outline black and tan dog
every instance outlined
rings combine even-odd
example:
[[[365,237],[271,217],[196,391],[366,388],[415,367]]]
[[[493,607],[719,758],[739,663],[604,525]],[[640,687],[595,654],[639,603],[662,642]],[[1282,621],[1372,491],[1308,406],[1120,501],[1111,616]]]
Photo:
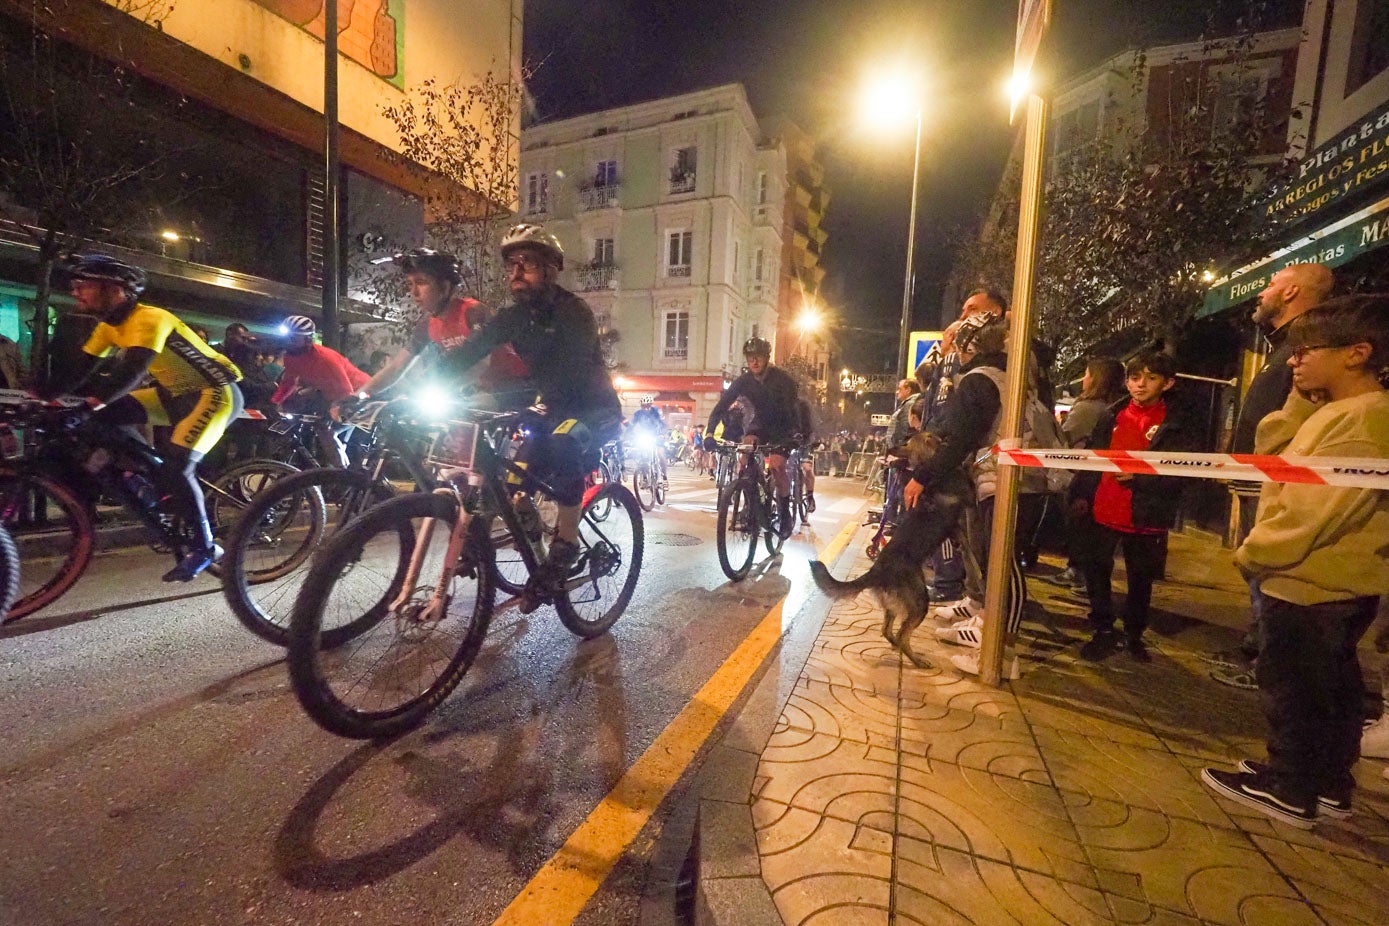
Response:
[[[855,579],[843,581],[834,578],[820,561],[811,561],[811,575],[820,591],[834,598],[851,597],[865,590],[874,591],[884,610],[883,636],[918,668],[930,668],[931,664],[914,652],[911,646],[911,634],[925,617],[930,605],[930,591],[924,567],[944,539],[956,532],[970,487],[962,472],[958,492],[924,493],[916,507],[902,518],[890,541],[882,548],[870,569]],[[922,433],[913,437],[907,446],[909,464],[914,468],[934,454],[940,440],[932,434]]]

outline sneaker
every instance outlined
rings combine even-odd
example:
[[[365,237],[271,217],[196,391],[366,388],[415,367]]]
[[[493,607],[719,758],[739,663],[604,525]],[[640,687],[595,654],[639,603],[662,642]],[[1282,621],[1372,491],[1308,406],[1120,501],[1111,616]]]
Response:
[[[1083,577],[1079,576],[1073,568],[1068,567],[1061,572],[1048,575],[1039,576],[1043,581],[1060,586],[1073,586],[1078,581],[1083,584]]]
[[[1339,797],[1327,795],[1318,795],[1318,812],[1340,819],[1349,818],[1352,814],[1352,802],[1349,794]],[[1256,776],[1264,776],[1269,768],[1265,763],[1244,759],[1238,765],[1238,771]]]
[[[1135,661],[1141,663],[1152,663],[1152,657],[1147,648],[1145,643],[1140,639],[1133,639],[1128,641],[1127,648],[1130,657]]]
[[[950,656],[950,660],[957,670],[968,675],[978,675],[980,658],[979,651]],[[1019,660],[1015,655],[1007,668],[1007,680],[1020,680]]]
[[[1229,772],[1205,767],[1201,774],[1202,782],[1222,796],[1256,810],[1272,818],[1301,829],[1312,829],[1316,823],[1317,805],[1306,806],[1277,794],[1276,789],[1265,777],[1243,772]]]
[[[212,550],[197,550],[187,553],[174,568],[163,575],[162,582],[188,582],[195,578],[210,566],[222,558],[223,550],[219,545],[213,544]]]
[[[557,538],[550,545],[547,558],[541,567],[543,573],[551,583],[557,585],[569,576],[580,553],[579,545]]]
[[[948,627],[938,628],[934,631],[937,639],[943,642],[978,649],[982,646],[982,617],[974,617]]]
[[[1226,686],[1241,690],[1257,690],[1258,687],[1252,665],[1246,665],[1242,667],[1220,668],[1211,669],[1210,676],[1213,681]]]
[[[1382,759],[1389,759],[1389,712],[1373,723],[1366,726],[1363,731],[1360,748],[1362,757]]]
[[[983,611],[983,604],[970,598],[965,598],[957,601],[942,602],[930,612],[930,617],[939,624],[946,625],[981,616]]]
[[[816,505],[814,497],[812,493],[806,493],[804,497],[805,509],[807,513],[813,513],[816,509]]]
[[[1092,662],[1099,662],[1104,660],[1121,648],[1120,638],[1112,629],[1096,631],[1090,640],[1081,647],[1079,651],[1080,658]]]

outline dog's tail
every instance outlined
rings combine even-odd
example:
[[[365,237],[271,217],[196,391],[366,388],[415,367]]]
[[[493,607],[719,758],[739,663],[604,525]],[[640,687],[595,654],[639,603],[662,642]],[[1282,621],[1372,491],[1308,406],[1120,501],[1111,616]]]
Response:
[[[811,575],[818,588],[825,594],[834,598],[850,597],[865,589],[874,587],[872,567],[862,575],[852,580],[840,580],[835,578],[824,564],[818,560],[812,560],[810,564]]]

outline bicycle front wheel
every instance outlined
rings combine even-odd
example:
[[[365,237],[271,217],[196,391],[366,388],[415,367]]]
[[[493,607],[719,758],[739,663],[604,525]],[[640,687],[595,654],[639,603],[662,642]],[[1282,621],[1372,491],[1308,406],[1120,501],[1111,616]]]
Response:
[[[451,532],[460,515],[456,500],[447,495],[415,494],[393,499],[372,508],[326,543],[315,557],[294,607],[288,652],[291,683],[302,706],[321,727],[340,736],[363,739],[393,736],[418,725],[459,683],[480,650],[494,605],[487,524],[473,520],[461,557],[453,559],[446,555]],[[325,636],[344,613],[359,621],[364,603],[374,622],[346,644],[335,649],[325,645]],[[418,552],[419,571],[412,571],[412,557]]]
[[[643,463],[637,466],[633,475],[633,492],[637,501],[643,510],[650,511],[655,505],[655,494],[653,473],[650,464]]]
[[[14,621],[42,609],[65,594],[86,570],[94,553],[95,527],[91,511],[67,484],[44,475],[0,466],[0,515],[23,558],[24,567],[19,580],[19,591],[4,620]]]
[[[288,645],[288,629],[293,605],[306,576],[311,555],[329,537],[373,503],[390,497],[390,492],[360,471],[326,468],[305,471],[273,481],[242,510],[225,540],[222,577],[223,594],[232,610],[246,628],[267,641],[281,646]],[[326,635],[325,645],[333,646],[349,638],[355,629],[349,623]],[[328,505],[328,498],[337,499],[340,504]]]
[[[20,563],[18,550],[13,538],[4,527],[0,525],[0,624],[5,621],[10,609],[18,596],[20,576]]]
[[[579,525],[580,555],[561,595],[555,601],[556,610],[565,627],[582,638],[589,639],[605,634],[620,617],[631,600],[640,571],[644,550],[644,521],[635,498],[618,482],[601,487],[583,508]],[[599,509],[609,513],[601,520],[593,516]]]
[[[721,568],[731,581],[739,581],[746,577],[755,559],[760,530],[757,512],[757,488],[750,479],[740,479],[731,483],[720,496],[717,510],[716,533],[716,547]]]

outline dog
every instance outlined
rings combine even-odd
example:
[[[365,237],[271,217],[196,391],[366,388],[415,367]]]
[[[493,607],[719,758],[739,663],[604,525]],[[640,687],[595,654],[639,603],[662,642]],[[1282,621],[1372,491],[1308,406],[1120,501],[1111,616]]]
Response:
[[[956,531],[963,507],[939,496],[923,494],[916,508],[903,517],[891,539],[881,550],[868,571],[853,580],[839,580],[833,577],[825,565],[816,559],[809,564],[813,580],[822,593],[836,599],[850,597],[866,590],[874,592],[884,610],[883,636],[917,668],[932,668],[931,663],[913,651],[910,636],[924,619],[930,606],[930,591],[924,567],[930,556],[943,540]],[[922,431],[911,438],[906,447],[906,457],[913,468],[928,460],[940,446],[939,437]]]

